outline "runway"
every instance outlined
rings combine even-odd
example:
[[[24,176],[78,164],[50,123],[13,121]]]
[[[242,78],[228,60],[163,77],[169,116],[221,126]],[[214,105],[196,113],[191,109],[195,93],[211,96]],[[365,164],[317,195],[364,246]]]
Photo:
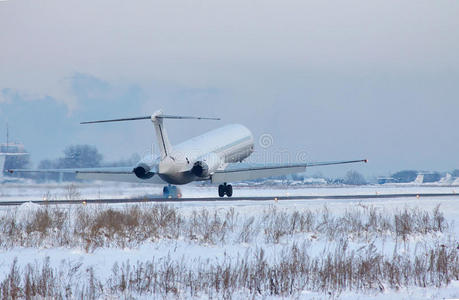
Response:
[[[236,201],[277,201],[300,200],[318,200],[322,199],[326,200],[367,199],[380,199],[403,198],[417,198],[421,201],[423,198],[440,197],[451,197],[459,200],[459,194],[455,193],[395,193],[391,194],[375,194],[371,195],[367,194],[343,195],[324,195],[316,196],[306,195],[284,196],[262,196],[230,197],[213,197],[191,198],[172,198],[150,197],[124,198],[91,199],[67,200],[43,200],[21,201],[4,201],[0,202],[0,206],[17,206],[26,203],[32,203],[40,205],[86,204],[111,204],[134,203],[144,203],[187,202],[219,202],[223,201],[227,202]]]

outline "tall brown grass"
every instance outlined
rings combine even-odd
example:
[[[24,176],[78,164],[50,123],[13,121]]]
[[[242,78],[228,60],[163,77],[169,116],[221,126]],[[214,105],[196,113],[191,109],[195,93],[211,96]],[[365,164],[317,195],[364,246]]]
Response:
[[[4,299],[35,298],[72,299],[78,298],[91,299],[121,295],[125,298],[142,296],[167,297],[191,297],[230,298],[236,294],[265,297],[271,295],[298,296],[304,289],[334,296],[344,291],[382,291],[412,286],[427,287],[442,287],[459,278],[458,240],[449,231],[452,227],[438,207],[431,211],[409,208],[393,211],[382,210],[371,206],[356,206],[336,215],[326,207],[319,210],[286,210],[272,206],[257,214],[240,214],[234,208],[214,210],[198,209],[186,215],[172,205],[142,204],[115,208],[107,206],[74,206],[65,208],[48,205],[26,211],[14,207],[0,213],[0,247],[6,250],[16,247],[75,247],[90,252],[102,247],[134,248],[144,243],[155,243],[163,239],[187,241],[205,246],[212,245],[224,247],[228,244],[251,244],[245,256],[221,259],[217,261],[199,260],[193,263],[170,257],[133,262],[127,261],[113,265],[110,276],[102,278],[90,267],[83,268],[81,263],[64,260],[60,266],[52,266],[49,259],[20,267],[17,260],[10,262],[10,271],[0,277],[0,294]],[[393,254],[389,256],[375,245],[380,239],[394,241]],[[319,256],[310,253],[315,240],[320,240],[328,246]],[[280,251],[269,259],[264,248],[266,244],[279,246]],[[414,239],[422,241],[415,243],[414,251],[399,251],[398,242],[409,245]],[[436,237],[443,234],[451,237],[441,244]],[[356,250],[355,244],[364,245]]]

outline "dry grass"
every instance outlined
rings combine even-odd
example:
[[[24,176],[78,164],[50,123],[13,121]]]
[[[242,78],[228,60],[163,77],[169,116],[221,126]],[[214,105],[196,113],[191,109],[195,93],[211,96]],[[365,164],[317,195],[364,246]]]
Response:
[[[135,247],[147,241],[155,241],[159,239],[187,239],[201,244],[248,243],[262,238],[265,242],[277,244],[283,239],[296,235],[306,233],[332,241],[347,237],[354,241],[370,241],[379,238],[406,242],[411,236],[432,234],[445,232],[450,226],[437,206],[432,212],[409,208],[391,213],[371,207],[358,207],[347,210],[340,216],[332,215],[326,206],[317,212],[309,210],[288,212],[272,206],[257,216],[241,216],[232,209],[220,212],[203,209],[193,211],[189,217],[183,217],[174,206],[159,204],[161,205],[137,205],[116,209],[102,206],[98,207],[81,206],[64,209],[47,205],[28,212],[22,220],[18,219],[18,208],[13,208],[0,215],[0,247],[6,249],[17,246],[32,247],[58,247],[62,246],[79,247],[92,251],[100,247]]]
[[[150,296],[163,297],[174,295],[178,297],[197,297],[201,295],[219,298],[230,298],[234,294],[242,291],[248,295],[265,297],[269,295],[298,296],[301,291],[307,290],[337,295],[346,290],[361,291],[384,291],[388,289],[398,289],[409,286],[436,287],[447,285],[450,281],[459,279],[459,259],[456,249],[439,245],[426,249],[413,257],[395,254],[388,258],[379,253],[372,244],[356,252],[347,248],[346,242],[340,241],[335,252],[321,257],[310,257],[307,246],[294,244],[283,252],[274,263],[269,263],[262,248],[256,249],[250,256],[231,261],[216,263],[200,262],[197,267],[192,267],[182,260],[175,260],[168,258],[143,262],[115,264],[109,277],[104,282],[97,278],[92,268],[84,269],[77,263],[63,262],[60,268],[50,267],[48,258],[41,263],[30,264],[22,269],[18,268],[16,260],[12,263],[9,273],[0,284],[1,297],[11,299],[38,297],[47,297],[55,299],[74,298],[94,299],[119,295],[126,297]]]
[[[147,242],[154,243],[161,239],[182,240],[203,245],[252,244],[280,244],[282,251],[273,259],[268,259],[263,248],[250,247],[245,257],[228,258],[218,262],[200,261],[191,263],[168,257],[133,263],[128,261],[114,265],[108,279],[100,280],[92,268],[82,268],[81,263],[64,261],[60,267],[50,267],[49,259],[19,268],[16,260],[12,262],[9,273],[0,278],[0,294],[4,299],[35,298],[72,299],[76,298],[93,299],[121,294],[125,298],[142,296],[169,297],[197,297],[205,295],[211,298],[230,298],[236,293],[264,297],[269,295],[298,296],[301,291],[309,290],[337,296],[343,291],[381,291],[411,286],[428,287],[440,287],[459,279],[459,261],[456,237],[442,244],[436,241],[436,236],[448,232],[451,227],[437,206],[432,212],[416,209],[405,209],[393,212],[362,206],[352,208],[339,215],[332,214],[327,207],[317,211],[285,211],[272,206],[260,214],[240,216],[234,209],[211,211],[200,209],[185,217],[173,206],[144,204],[116,209],[104,206],[94,207],[83,206],[64,209],[59,207],[45,206],[24,212],[14,208],[6,211],[0,216],[0,246],[6,250],[15,247],[75,247],[91,252],[101,247],[135,247]],[[393,255],[388,256],[375,246],[375,240],[395,240]],[[322,256],[314,256],[309,253],[313,240],[320,240],[326,245]],[[411,239],[427,237],[416,243],[415,251],[398,252],[398,242],[409,244]]]

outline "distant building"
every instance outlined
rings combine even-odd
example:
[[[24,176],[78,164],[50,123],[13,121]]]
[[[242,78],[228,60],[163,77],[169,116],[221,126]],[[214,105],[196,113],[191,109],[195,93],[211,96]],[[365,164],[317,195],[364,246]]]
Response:
[[[25,148],[23,144],[19,143],[3,143],[1,144],[0,145],[0,153],[25,153]]]
[[[29,155],[25,150],[24,145],[20,143],[2,143],[4,144],[0,144],[0,182],[3,177],[4,177],[5,167],[7,160],[11,159],[16,160],[18,157],[23,156],[29,156]]]

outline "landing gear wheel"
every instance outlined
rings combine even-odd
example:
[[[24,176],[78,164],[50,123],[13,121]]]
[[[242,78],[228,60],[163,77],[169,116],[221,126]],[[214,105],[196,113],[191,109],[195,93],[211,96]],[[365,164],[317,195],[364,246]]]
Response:
[[[223,185],[219,185],[218,190],[219,197],[224,197],[225,193],[225,186]]]
[[[225,182],[223,185],[219,185],[218,189],[218,193],[220,197],[224,197],[225,195],[225,194],[229,197],[231,197],[233,193],[232,185],[227,185]]]
[[[226,194],[228,197],[232,197],[233,192],[232,185],[227,185],[226,188]]]

